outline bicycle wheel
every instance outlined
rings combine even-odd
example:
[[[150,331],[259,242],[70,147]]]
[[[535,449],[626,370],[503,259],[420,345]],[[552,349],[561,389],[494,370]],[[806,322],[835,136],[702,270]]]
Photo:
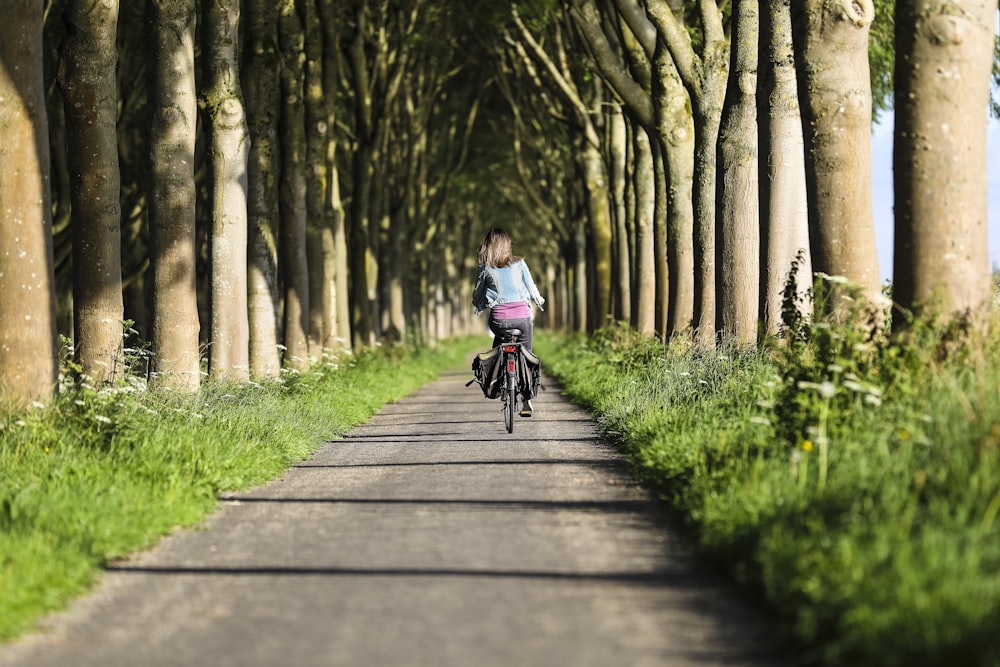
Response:
[[[513,433],[514,417],[517,408],[516,375],[508,372],[504,402],[504,416],[505,426],[508,433]]]

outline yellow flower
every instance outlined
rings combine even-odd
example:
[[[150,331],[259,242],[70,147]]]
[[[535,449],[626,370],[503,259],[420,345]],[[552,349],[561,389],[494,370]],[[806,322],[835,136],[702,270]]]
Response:
[[[905,440],[909,439],[910,435],[910,433],[905,429],[901,429],[899,432],[899,437],[901,440]]]
[[[803,451],[810,452],[813,450],[813,443],[808,439],[802,441],[800,445]]]

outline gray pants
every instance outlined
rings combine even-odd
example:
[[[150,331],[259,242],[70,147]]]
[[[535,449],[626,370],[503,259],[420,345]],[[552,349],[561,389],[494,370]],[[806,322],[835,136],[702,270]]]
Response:
[[[532,318],[495,319],[491,316],[488,323],[490,329],[494,335],[493,347],[498,347],[503,339],[505,339],[507,330],[516,328],[521,330],[522,334],[520,341],[523,343],[523,348],[532,352]]]

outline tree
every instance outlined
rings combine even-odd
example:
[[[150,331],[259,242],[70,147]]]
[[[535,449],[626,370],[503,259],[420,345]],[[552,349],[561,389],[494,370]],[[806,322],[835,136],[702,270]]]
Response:
[[[57,377],[57,344],[52,243],[52,224],[49,185],[49,147],[42,64],[42,3],[25,0],[15,0],[5,4],[4,19],[0,28],[0,109],[0,128],[4,138],[0,145],[0,216],[0,346],[0,401],[8,405],[24,404],[31,400],[47,401],[54,395]]]
[[[868,31],[874,15],[872,0],[795,0],[792,4],[793,33],[806,152],[806,176],[809,217],[811,256],[814,270],[832,275],[845,277],[862,288],[872,306],[880,300],[879,273],[872,212],[870,134],[872,114],[872,101],[868,62]]]
[[[803,254],[796,282],[802,293],[812,287],[811,260],[809,254],[809,215],[806,188],[803,131],[797,87],[790,11],[787,0],[767,0],[760,13],[761,27],[760,34],[767,39],[763,58],[764,70],[761,74],[761,99],[764,103],[758,114],[761,124],[760,132],[761,178],[761,281],[760,310],[765,330],[770,335],[777,334],[782,324],[782,293],[796,255]]]
[[[692,195],[694,178],[694,155],[695,135],[689,100],[678,72],[663,40],[658,39],[656,28],[635,0],[615,0],[616,9],[640,45],[647,63],[631,62],[631,70],[619,55],[623,51],[612,44],[613,33],[606,31],[607,23],[592,0],[571,0],[570,11],[601,75],[622,101],[633,118],[654,138],[654,161],[656,192],[656,249],[657,268],[656,275],[661,335],[668,336],[694,328],[695,288],[694,214]],[[638,50],[627,50],[624,55],[639,55]],[[661,303],[665,291],[670,304]]]
[[[203,94],[209,140],[208,154],[211,170],[211,314],[209,360],[209,372],[213,378],[239,381],[249,378],[249,335],[247,267],[247,171],[249,138],[238,72],[237,52],[239,17],[239,0],[213,0],[204,4],[205,18],[204,42],[206,83]]]
[[[256,378],[273,377],[278,375],[281,365],[278,349],[278,190],[277,185],[279,145],[277,141],[278,112],[280,96],[278,38],[278,5],[271,0],[247,0],[245,27],[246,58],[241,73],[248,120],[249,146],[247,174],[249,363],[251,375]]]
[[[583,90],[577,84],[569,70],[569,56],[565,48],[566,39],[558,23],[552,24],[551,47],[554,52],[550,55],[528,30],[515,9],[513,13],[514,22],[518,29],[519,43],[511,39],[512,44],[522,55],[525,67],[533,69],[535,65],[529,58],[529,53],[544,69],[556,92],[565,99],[582,133],[582,149],[579,155],[580,168],[584,180],[592,253],[593,286],[589,291],[593,298],[592,323],[600,327],[611,313],[611,213],[609,208],[610,196],[606,163],[601,152],[602,142],[596,120],[603,118],[599,108],[606,102],[602,90],[592,83]],[[527,48],[527,53],[521,46],[522,42]]]
[[[304,38],[301,24],[293,0],[281,0],[278,32],[282,65],[279,76],[281,84],[281,117],[279,123],[281,154],[281,169],[279,182],[281,230],[280,242],[282,275],[284,279],[284,328],[285,366],[305,371],[309,364],[309,305],[308,266],[306,242],[307,218],[306,204],[307,188],[305,172],[306,148],[303,81],[304,77]]]
[[[116,37],[118,18],[118,1],[97,3],[81,0],[72,0],[68,3],[66,17],[69,28],[62,52],[58,78],[63,97],[72,206],[73,254],[73,321],[75,357],[83,373],[96,383],[115,380],[123,371],[123,328],[124,309],[122,289],[120,175],[117,151],[116,120],[118,99],[115,73],[117,60]]]
[[[692,201],[694,221],[695,285],[695,321],[696,335],[702,346],[714,345],[716,325],[716,232],[716,194],[717,142],[726,87],[726,75],[729,65],[729,40],[723,28],[721,7],[711,0],[698,0],[700,47],[696,50],[690,33],[666,0],[647,0],[646,10],[660,37],[660,42],[669,52],[670,63],[666,62],[666,53],[660,52],[659,80],[665,84],[674,80],[674,70],[687,92],[691,107],[694,132]],[[680,116],[675,110],[668,118],[670,135],[675,134],[679,128]],[[677,94],[672,85],[664,85],[663,94],[670,95],[671,102],[662,102],[661,106],[676,105]],[[672,187],[678,187],[672,178]]]
[[[943,316],[974,313],[989,299],[991,292],[987,236],[987,179],[986,131],[997,6],[995,0],[917,0],[896,4],[896,40],[894,160],[895,229],[893,294],[898,306],[892,322],[902,328],[909,314],[934,313],[938,308]]]
[[[152,172],[152,192],[150,198],[150,229],[153,275],[152,344],[154,355],[153,371],[162,385],[195,392],[200,385],[199,326],[196,282],[195,217],[196,188],[194,175],[197,104],[194,55],[196,9],[194,0],[173,1],[157,0],[148,4],[149,61],[153,79],[149,96],[152,109],[150,160]]]
[[[736,0],[734,4],[734,18],[732,63],[721,125],[719,159],[721,176],[718,211],[719,222],[720,286],[719,292],[721,329],[724,338],[744,347],[756,344],[758,323],[760,260],[757,108],[756,104],[759,20],[758,0]]]

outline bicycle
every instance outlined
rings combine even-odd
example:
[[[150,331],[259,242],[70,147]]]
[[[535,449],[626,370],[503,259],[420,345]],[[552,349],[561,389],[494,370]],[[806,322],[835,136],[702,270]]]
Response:
[[[500,396],[503,408],[505,426],[508,433],[513,433],[514,416],[517,411],[518,399],[518,364],[522,345],[518,340],[522,334],[521,330],[514,328],[507,331],[507,335],[500,346],[505,377],[505,381],[502,387]]]
[[[497,398],[501,399],[505,427],[508,433],[513,433],[514,420],[520,398],[525,395],[533,395],[535,386],[539,387],[540,363],[539,359],[524,349],[521,340],[522,333],[520,329],[513,328],[507,331],[499,346],[479,355],[473,363],[473,371],[476,376],[466,384],[467,387],[478,381],[487,398]]]

